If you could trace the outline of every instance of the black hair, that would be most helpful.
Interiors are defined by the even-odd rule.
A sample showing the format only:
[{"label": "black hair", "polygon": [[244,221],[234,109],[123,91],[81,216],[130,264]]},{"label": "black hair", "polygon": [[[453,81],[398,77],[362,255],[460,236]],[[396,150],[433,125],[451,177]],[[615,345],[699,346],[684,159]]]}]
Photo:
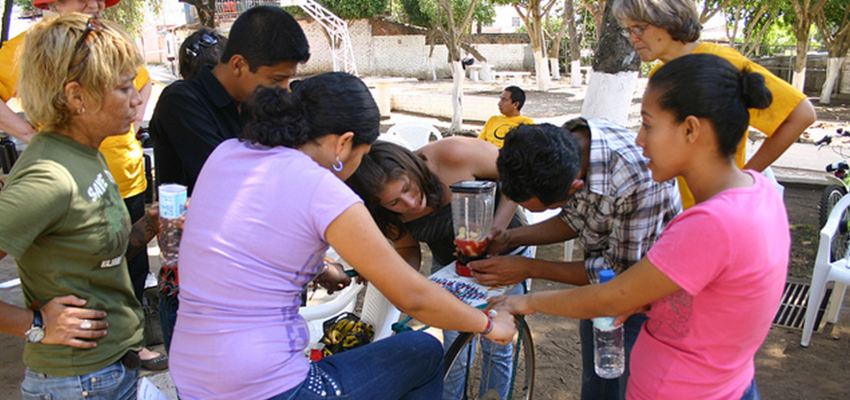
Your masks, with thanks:
[{"label": "black hair", "polygon": [[310,57],[308,41],[302,29],[296,20],[280,7],[264,5],[251,8],[241,14],[234,23],[230,30],[229,39],[221,58],[221,62],[229,62],[234,55],[238,54],[245,58],[252,73],[262,66],[272,66],[285,62],[306,62]]},{"label": "black hair", "polygon": [[413,183],[417,184],[426,197],[426,205],[436,210],[440,209],[445,201],[444,194],[444,184],[428,168],[424,156],[418,155],[403,147],[393,143],[382,141],[376,141],[372,146],[369,153],[363,157],[360,165],[353,175],[345,181],[361,198],[378,226],[386,237],[394,241],[399,239],[405,231],[403,224],[398,214],[383,207],[378,197],[388,182],[400,179],[405,175]]},{"label": "black hair", "polygon": [[503,90],[510,92],[511,103],[519,103],[517,110],[520,111],[525,103],[526,98],[525,93],[522,89],[517,86],[508,86]]},{"label": "black hair", "polygon": [[573,182],[579,172],[581,163],[581,152],[579,143],[572,133],[563,128],[548,123],[531,125],[519,125],[507,135],[497,161],[497,165],[500,176],[502,193],[508,198],[516,202],[524,202],[532,198],[537,198],[545,205],[550,205],[567,200]]},{"label": "black hair", "polygon": [[705,119],[711,123],[718,136],[719,150],[723,155],[730,156],[734,155],[749,125],[749,108],[764,109],[772,103],[772,94],[765,86],[765,79],[761,74],[741,71],[728,61],[718,56],[709,54],[693,54],[677,58],[666,64],[650,79],[647,90],[658,93],[658,102],[661,108],[672,113],[678,122],[683,122],[689,115]]},{"label": "black hair", "polygon": [[182,78],[186,80],[191,79],[199,73],[201,69],[207,66],[213,67],[218,64],[227,42],[227,38],[217,32],[213,29],[208,27],[201,27],[186,38],[181,45],[179,51],[179,72]]},{"label": "black hair", "polygon": [[368,88],[358,77],[342,72],[328,72],[303,80],[292,92],[280,87],[258,87],[243,106],[243,115],[247,115],[246,125],[240,135],[241,140],[257,143],[270,147],[279,146],[295,148],[330,134],[342,134],[349,131],[354,133],[353,146],[373,143],[379,134],[380,120],[380,112]]}]

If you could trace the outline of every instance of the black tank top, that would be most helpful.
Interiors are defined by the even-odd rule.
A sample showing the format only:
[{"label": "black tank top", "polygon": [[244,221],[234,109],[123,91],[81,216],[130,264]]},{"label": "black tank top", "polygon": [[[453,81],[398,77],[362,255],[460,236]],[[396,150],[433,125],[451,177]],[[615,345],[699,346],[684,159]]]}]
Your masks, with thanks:
[{"label": "black tank top", "polygon": [[[441,265],[447,265],[456,259],[455,255],[456,247],[454,243],[454,235],[451,211],[451,204],[446,204],[445,206],[434,212],[425,216],[404,223],[404,227],[417,241],[427,243],[435,260]],[[510,222],[508,228],[513,228],[526,225],[527,224],[521,210],[518,209]],[[516,249],[509,249],[501,254],[507,254]]]}]

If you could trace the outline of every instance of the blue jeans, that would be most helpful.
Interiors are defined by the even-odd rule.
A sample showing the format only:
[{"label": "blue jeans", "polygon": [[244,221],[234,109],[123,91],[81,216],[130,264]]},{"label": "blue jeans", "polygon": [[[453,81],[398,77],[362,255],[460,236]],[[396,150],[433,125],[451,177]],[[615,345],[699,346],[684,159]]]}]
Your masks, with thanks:
[{"label": "blue jeans", "polygon": [[[507,398],[513,366],[514,345],[510,344],[503,346],[497,344],[483,337],[481,345],[482,350],[482,365],[487,366],[489,371],[482,371],[482,376],[479,393],[484,393],[492,389],[496,389],[502,399]],[[475,337],[464,351],[459,354],[459,358],[445,382],[442,399],[446,400],[463,398],[466,376],[466,365],[468,360],[476,358],[474,350],[479,339]],[[443,330],[443,341],[444,351],[448,352],[449,348],[459,335],[458,331],[449,331]],[[513,295],[524,293],[523,283],[521,283],[505,294]]]},{"label": "blue jeans", "polygon": [[176,323],[179,301],[177,296],[166,296],[160,291],[158,291],[159,305],[159,315],[165,348],[167,353],[169,351],[174,329]]},{"label": "blue jeans", "polygon": [[24,379],[21,385],[22,399],[27,400],[45,399],[58,400],[70,399],[89,400],[135,400],[137,396],[137,390],[138,370],[127,370],[120,361],[96,371],[85,375],[66,377],[55,377],[39,373],[27,368]]},{"label": "blue jeans", "polygon": [[306,379],[296,387],[271,398],[270,400],[321,399],[336,398],[340,396],[350,399],[366,400],[371,399],[381,400],[402,399],[406,400],[437,399],[442,391],[443,355],[440,343],[437,339],[427,333],[411,331],[398,334],[382,340],[311,363],[311,369]]},{"label": "blue jeans", "polygon": [[760,400],[760,394],[755,381],[754,377],[753,380],[745,391],[740,400]]},{"label": "blue jeans", "polygon": [[591,320],[580,320],[580,337],[582,349],[582,377],[581,400],[621,400],[625,399],[626,387],[629,376],[630,354],[643,324],[647,319],[646,314],[635,314],[628,318],[624,325],[625,357],[625,369],[623,375],[615,379],[604,379],[596,375],[594,367],[594,347],[593,328]]}]

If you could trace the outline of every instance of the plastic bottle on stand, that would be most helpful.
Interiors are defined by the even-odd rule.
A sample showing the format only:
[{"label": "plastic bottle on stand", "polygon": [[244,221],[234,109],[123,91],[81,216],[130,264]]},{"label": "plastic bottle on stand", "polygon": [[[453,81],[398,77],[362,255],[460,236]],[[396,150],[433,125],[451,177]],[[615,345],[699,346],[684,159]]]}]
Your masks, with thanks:
[{"label": "plastic bottle on stand", "polygon": [[175,184],[164,184],[159,187],[159,210],[161,226],[161,230],[158,238],[160,250],[160,261],[163,269],[176,268],[178,265],[178,251],[182,234],[182,229],[178,224],[179,219],[186,211],[185,206],[187,199],[187,190],[186,186]]},{"label": "plastic bottle on stand", "polygon": [[[624,372],[625,363],[624,334],[623,326],[614,326],[615,317],[599,317],[593,319],[594,347],[594,353],[595,371],[598,376],[605,379],[612,379],[620,377]],[[600,272],[600,283],[604,283],[614,278],[615,274],[610,270],[604,270]]]}]

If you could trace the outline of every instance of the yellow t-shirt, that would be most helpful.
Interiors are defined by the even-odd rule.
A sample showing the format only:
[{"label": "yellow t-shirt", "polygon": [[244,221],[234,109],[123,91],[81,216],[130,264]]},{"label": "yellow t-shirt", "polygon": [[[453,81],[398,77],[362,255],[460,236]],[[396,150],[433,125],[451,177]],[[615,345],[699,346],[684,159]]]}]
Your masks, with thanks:
[{"label": "yellow t-shirt", "polygon": [[[751,61],[730,47],[707,43],[701,43],[691,54],[712,54],[723,58],[735,65],[741,71],[745,69],[763,75],[765,79],[767,89],[771,92],[773,100],[770,106],[764,110],[754,109],[749,109],[750,117],[749,125],[770,137],[787,118],[802,100],[806,99],[805,95],[783,80],[777,77],[763,67]],[[680,175],[677,179],[682,197],[683,209],[687,209],[695,204],[694,198],[683,179]],[[746,164],[746,153],[747,135],[745,134],[735,154],[736,165],[741,168]],[[650,77],[664,64],[659,62],[650,73]]]},{"label": "yellow t-shirt", "polygon": [[[128,133],[118,136],[109,137],[104,140],[99,149],[104,154],[110,171],[119,187],[122,198],[128,198],[144,192],[147,186],[144,168],[143,153],[140,143],[135,139],[135,133],[132,128]],[[17,86],[20,76],[18,58],[27,32],[24,32],[3,43],[0,49],[0,97],[5,102],[16,95]],[[137,75],[134,81],[134,85],[138,91],[151,80],[149,73],[142,65],[137,71]]]},{"label": "yellow t-shirt", "polygon": [[19,66],[17,62],[17,52],[23,47],[26,31],[4,42],[0,48],[0,99],[5,102],[14,97],[16,93],[18,80],[20,75]]},{"label": "yellow t-shirt", "polygon": [[521,124],[534,124],[532,119],[521,115],[514,117],[509,117],[502,115],[497,115],[488,119],[478,138],[489,142],[500,148],[503,147],[505,137],[512,129]]}]

